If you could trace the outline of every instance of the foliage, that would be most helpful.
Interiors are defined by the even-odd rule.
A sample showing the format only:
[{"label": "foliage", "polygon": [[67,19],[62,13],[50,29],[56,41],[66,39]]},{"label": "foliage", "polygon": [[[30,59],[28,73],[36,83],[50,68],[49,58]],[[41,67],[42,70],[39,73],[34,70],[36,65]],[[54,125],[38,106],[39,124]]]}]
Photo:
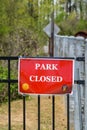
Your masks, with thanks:
[{"label": "foliage", "polygon": [[74,35],[79,31],[86,31],[87,25],[87,24],[86,20],[81,19],[77,19],[76,15],[74,14],[76,13],[70,13],[72,14],[68,16],[68,17],[64,19],[59,22],[59,27],[60,25],[61,30],[60,34],[63,35]]},{"label": "foliage", "polygon": [[[32,5],[33,11],[31,16],[30,10],[31,10],[28,2],[26,1],[28,0],[21,1],[23,0],[18,1],[14,0],[7,0],[7,2],[4,0],[1,4],[3,3],[3,6],[1,12],[2,18],[0,22],[1,23],[0,34],[1,35],[0,40],[1,43],[0,48],[0,54],[3,55],[23,55],[34,56],[38,54],[36,53],[40,51],[45,42],[46,45],[46,40],[44,39],[47,39],[44,34],[43,29],[44,25],[45,25],[47,20],[44,20],[45,15],[43,18],[43,16],[44,10],[42,8],[38,8],[38,4],[36,3],[39,1],[33,1]],[[45,9],[46,9],[45,5],[44,8]],[[41,46],[41,48],[38,47]],[[40,15],[39,13],[40,11]],[[3,16],[5,15],[5,17]],[[7,48],[7,52],[6,50]],[[29,1],[30,3],[30,0]],[[4,17],[4,20],[3,18]]]},{"label": "foliage", "polygon": [[87,27],[87,20],[81,20],[83,19],[79,20],[77,24],[76,29],[79,31],[84,30],[82,31],[87,31],[86,29]]},{"label": "foliage", "polygon": [[[0,83],[0,103],[5,102],[8,100],[8,87],[9,87],[7,83]],[[22,97],[19,95],[18,94],[18,85],[17,84],[13,84],[13,82],[10,86],[10,88],[11,100],[17,99]],[[8,72],[7,68],[0,66],[0,79],[8,79],[8,74],[7,76]],[[11,74],[11,79],[14,79],[15,78],[15,74],[13,71]]]}]

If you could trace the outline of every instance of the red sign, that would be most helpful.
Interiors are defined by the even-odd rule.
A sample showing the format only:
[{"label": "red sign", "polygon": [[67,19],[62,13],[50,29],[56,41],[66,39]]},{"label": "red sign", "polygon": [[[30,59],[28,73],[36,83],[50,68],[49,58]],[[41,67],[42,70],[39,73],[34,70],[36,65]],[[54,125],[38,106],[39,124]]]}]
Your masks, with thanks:
[{"label": "red sign", "polygon": [[64,59],[42,58],[20,58],[19,61],[19,69],[18,74],[19,72],[18,81],[19,93],[26,94],[60,94],[71,93],[72,89],[72,86],[74,82],[74,60],[70,59]]}]

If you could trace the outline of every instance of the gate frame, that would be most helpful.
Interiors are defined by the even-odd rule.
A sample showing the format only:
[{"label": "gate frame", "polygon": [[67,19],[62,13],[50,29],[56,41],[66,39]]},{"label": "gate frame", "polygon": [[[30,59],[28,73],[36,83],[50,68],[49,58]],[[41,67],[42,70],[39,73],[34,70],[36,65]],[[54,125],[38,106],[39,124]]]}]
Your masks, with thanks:
[{"label": "gate frame", "polygon": [[[0,79],[0,83],[8,83],[8,130],[11,130],[11,98],[10,87],[11,83],[18,83],[18,79],[11,79],[10,71],[11,73],[10,68],[11,70],[11,62],[10,61],[16,60],[16,61],[20,58],[17,56],[0,56],[0,60],[7,61],[8,61],[8,67],[7,65],[8,69],[8,78],[6,79]],[[55,97],[56,96],[52,95],[52,130],[55,130]],[[23,95],[22,98],[23,96],[23,130],[26,130],[26,102],[25,97],[27,96]],[[69,123],[70,125],[69,120],[70,119],[69,116],[70,118],[69,111],[69,93],[67,96],[67,130],[70,130],[70,126]],[[40,130],[40,96],[39,94],[37,98],[38,100],[38,130]]]}]

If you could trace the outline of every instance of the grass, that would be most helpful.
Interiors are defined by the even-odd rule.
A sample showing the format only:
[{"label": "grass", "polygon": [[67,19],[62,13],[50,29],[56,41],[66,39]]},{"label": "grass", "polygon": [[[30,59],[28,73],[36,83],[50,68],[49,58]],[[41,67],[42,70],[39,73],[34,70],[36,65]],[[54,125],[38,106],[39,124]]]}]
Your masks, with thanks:
[{"label": "grass", "polygon": [[[37,98],[38,97],[34,96],[33,95],[31,99],[27,99],[26,102],[26,130],[38,130],[38,125],[37,127],[38,122],[38,118],[37,114],[38,116],[37,109]],[[52,128],[52,102],[51,97],[49,100],[48,96],[42,96],[41,99],[41,108],[40,106],[41,113],[40,111],[41,117],[41,121],[40,119],[41,126],[41,130],[51,130]],[[66,112],[64,96],[56,96],[55,99],[55,128],[56,126],[55,130],[67,130],[67,123],[66,123],[67,121]],[[19,100],[11,102],[11,130],[22,130],[23,128],[23,104],[22,100]],[[8,128],[8,105],[7,103],[0,105],[0,130],[7,130]]]}]

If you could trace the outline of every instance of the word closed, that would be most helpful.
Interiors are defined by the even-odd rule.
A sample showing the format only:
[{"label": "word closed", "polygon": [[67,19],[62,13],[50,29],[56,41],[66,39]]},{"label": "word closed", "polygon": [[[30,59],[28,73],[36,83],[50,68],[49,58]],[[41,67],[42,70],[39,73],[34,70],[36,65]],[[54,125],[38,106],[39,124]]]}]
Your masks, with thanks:
[{"label": "word closed", "polygon": [[64,59],[42,58],[20,58],[19,60],[18,75],[19,73],[18,81],[18,85],[19,93],[26,94],[60,94],[71,93],[73,84],[74,82],[74,64],[74,60],[70,59]]}]

